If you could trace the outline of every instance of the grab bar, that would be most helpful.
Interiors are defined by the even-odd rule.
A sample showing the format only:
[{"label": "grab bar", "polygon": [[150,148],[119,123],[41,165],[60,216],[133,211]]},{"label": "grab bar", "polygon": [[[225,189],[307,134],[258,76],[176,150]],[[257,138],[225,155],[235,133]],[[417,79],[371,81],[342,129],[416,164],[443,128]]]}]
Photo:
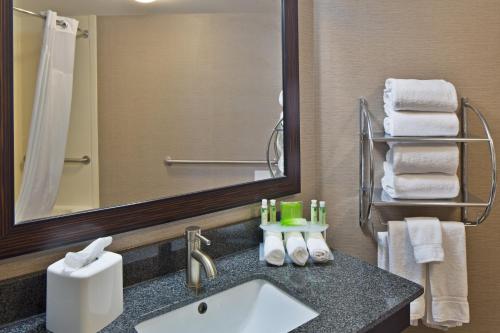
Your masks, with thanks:
[{"label": "grab bar", "polygon": [[[87,165],[91,163],[91,158],[87,155],[85,155],[80,158],[65,158],[64,162],[70,164],[80,164]],[[26,160],[26,156],[25,154],[21,163],[21,169],[24,169],[24,167]]]},{"label": "grab bar", "polygon": [[[203,164],[226,165],[257,165],[261,164],[266,165],[269,163],[266,161],[261,161],[243,160],[239,161],[229,160],[175,160],[168,156],[165,159],[166,165],[170,166],[176,164],[191,164],[196,165]],[[271,164],[276,165],[278,161],[272,161]]]}]

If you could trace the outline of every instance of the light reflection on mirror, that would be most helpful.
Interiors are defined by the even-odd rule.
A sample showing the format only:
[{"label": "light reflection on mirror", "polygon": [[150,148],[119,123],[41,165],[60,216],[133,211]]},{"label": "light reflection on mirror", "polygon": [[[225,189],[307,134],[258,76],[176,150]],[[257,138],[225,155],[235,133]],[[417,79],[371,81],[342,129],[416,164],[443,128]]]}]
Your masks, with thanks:
[{"label": "light reflection on mirror", "polygon": [[16,224],[47,217],[162,198],[276,177],[284,176],[283,128],[282,107],[279,102],[282,89],[281,0],[170,0],[144,4],[131,1],[69,0],[16,0],[14,13],[14,103]]}]

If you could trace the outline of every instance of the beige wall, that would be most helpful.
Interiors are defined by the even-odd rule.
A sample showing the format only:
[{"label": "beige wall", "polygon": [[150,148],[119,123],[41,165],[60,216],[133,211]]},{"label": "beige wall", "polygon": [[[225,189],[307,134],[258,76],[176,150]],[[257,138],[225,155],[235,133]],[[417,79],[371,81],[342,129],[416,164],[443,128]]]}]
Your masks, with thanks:
[{"label": "beige wall", "polygon": [[229,166],[189,165],[164,166],[164,158],[168,155],[175,159],[210,160],[265,160],[267,141],[281,113],[278,98],[282,85],[280,0],[269,1],[269,11],[265,13],[227,13],[130,16],[101,16],[98,20],[100,183],[101,207],[148,200],[253,181],[255,169],[267,171],[266,165],[256,166],[233,165]]},{"label": "beige wall", "polygon": [[[399,1],[387,0],[367,1],[316,0],[314,9],[316,94],[319,130],[318,169],[317,176],[320,197],[327,200],[329,207],[329,221],[333,226],[333,232],[329,233],[329,240],[333,247],[375,263],[376,248],[371,239],[363,234],[358,225],[358,125],[357,98],[361,95],[367,97],[373,113],[377,115],[380,123],[382,108],[382,92],[384,81],[388,77],[411,78],[443,78],[455,83],[461,95],[470,97],[471,101],[481,109],[489,120],[495,141],[500,142],[499,88],[500,84],[500,2],[483,0]],[[500,324],[500,267],[497,262],[500,249],[500,208],[497,204],[489,219],[480,227],[467,229],[469,278],[472,324],[452,331],[481,333],[494,332]],[[484,151],[474,146],[475,153],[471,165],[474,175],[471,180],[477,193],[487,194],[487,171],[482,171],[488,161]],[[407,215],[424,213],[406,211]],[[424,332],[424,329],[414,329],[413,332]]]},{"label": "beige wall", "polygon": [[[316,171],[315,167],[316,145],[316,130],[315,101],[313,91],[314,80],[313,75],[313,11],[312,2],[308,0],[300,0],[300,47],[301,113],[302,193],[294,197],[306,201],[316,196]],[[119,251],[178,237],[182,235],[185,227],[195,224],[201,225],[205,229],[218,227],[258,216],[258,205],[252,205],[235,209],[149,228],[114,236],[115,240],[110,250]],[[82,248],[83,244],[75,244],[75,245],[8,259],[0,261],[0,281],[26,274],[46,269],[49,264],[61,258],[66,251]]]}]

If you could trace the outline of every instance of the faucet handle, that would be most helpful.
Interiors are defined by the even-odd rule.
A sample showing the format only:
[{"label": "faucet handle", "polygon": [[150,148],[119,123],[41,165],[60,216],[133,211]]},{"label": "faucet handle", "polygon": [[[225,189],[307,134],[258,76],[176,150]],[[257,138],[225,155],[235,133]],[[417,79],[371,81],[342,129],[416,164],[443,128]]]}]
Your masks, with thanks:
[{"label": "faucet handle", "polygon": [[202,235],[200,234],[195,234],[196,239],[197,238],[203,243],[208,246],[212,245],[211,244],[211,241]]}]

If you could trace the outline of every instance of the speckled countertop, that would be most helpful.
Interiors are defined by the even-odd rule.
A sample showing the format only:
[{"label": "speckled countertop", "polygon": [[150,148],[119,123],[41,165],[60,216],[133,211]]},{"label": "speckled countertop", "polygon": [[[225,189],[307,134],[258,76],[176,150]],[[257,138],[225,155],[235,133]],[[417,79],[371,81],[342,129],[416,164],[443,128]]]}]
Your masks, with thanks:
[{"label": "speckled countertop", "polygon": [[[181,271],[135,285],[125,289],[124,293],[125,303],[124,313],[114,322],[101,332],[135,332],[134,326],[145,319],[167,312],[253,279],[265,279],[278,286],[319,313],[318,317],[298,328],[293,332],[366,332],[395,313],[421,294],[423,290],[420,286],[379,269],[360,260],[335,251],[335,260],[331,263],[323,265],[309,264],[305,267],[297,267],[290,264],[279,268],[271,267],[258,261],[258,249],[255,248],[224,257],[216,261],[219,273],[217,278],[211,281],[203,280],[205,289],[200,295],[196,296],[184,286],[185,272]],[[0,333],[12,333],[45,332],[44,314],[23,320],[0,328]]]}]

